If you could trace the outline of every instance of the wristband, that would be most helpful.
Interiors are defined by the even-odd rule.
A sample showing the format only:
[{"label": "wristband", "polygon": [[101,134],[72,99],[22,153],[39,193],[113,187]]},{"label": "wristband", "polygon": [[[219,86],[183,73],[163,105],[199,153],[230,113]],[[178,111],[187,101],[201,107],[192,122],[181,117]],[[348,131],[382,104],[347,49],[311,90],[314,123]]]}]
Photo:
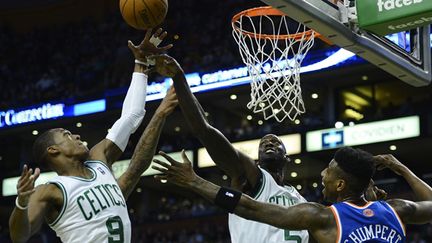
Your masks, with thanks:
[{"label": "wristband", "polygon": [[18,197],[16,197],[15,204],[16,207],[21,210],[27,210],[28,209],[28,205],[24,207],[20,205],[18,201]]},{"label": "wristband", "polygon": [[242,195],[242,193],[235,190],[223,187],[221,187],[221,188],[218,192],[215,199],[215,204],[231,213],[233,212],[239,201]]}]

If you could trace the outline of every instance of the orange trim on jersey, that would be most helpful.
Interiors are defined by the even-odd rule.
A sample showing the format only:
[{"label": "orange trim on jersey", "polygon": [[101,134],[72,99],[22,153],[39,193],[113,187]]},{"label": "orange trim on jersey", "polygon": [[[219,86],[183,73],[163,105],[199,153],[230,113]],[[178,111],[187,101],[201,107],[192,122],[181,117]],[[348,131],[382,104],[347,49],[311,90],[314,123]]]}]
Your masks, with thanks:
[{"label": "orange trim on jersey", "polygon": [[341,237],[342,231],[341,224],[338,213],[336,208],[333,205],[329,207],[331,210],[335,219],[337,227],[337,234],[336,243],[339,243],[341,241]]},{"label": "orange trim on jersey", "polygon": [[359,209],[364,209],[368,207],[372,204],[372,202],[368,202],[367,204],[363,206],[359,206],[349,202],[344,201],[346,202],[342,202],[346,204],[347,204],[352,207]]},{"label": "orange trim on jersey", "polygon": [[394,208],[388,203],[387,204],[389,207],[393,212],[396,216],[397,219],[399,223],[402,228],[404,235],[405,237],[406,235],[406,230],[405,225]]}]

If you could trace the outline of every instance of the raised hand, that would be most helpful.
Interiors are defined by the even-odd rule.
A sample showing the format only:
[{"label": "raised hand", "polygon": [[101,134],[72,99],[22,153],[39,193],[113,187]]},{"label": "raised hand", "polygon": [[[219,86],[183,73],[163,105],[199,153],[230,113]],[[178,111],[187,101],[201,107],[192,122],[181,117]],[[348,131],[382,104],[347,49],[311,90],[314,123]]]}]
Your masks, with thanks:
[{"label": "raised hand", "polygon": [[402,171],[406,169],[406,166],[403,164],[392,155],[390,154],[384,154],[386,155],[382,155],[374,156],[376,165],[378,170],[384,170],[382,169],[388,168],[392,170],[395,173],[399,175],[401,175]]},{"label": "raised hand", "polygon": [[132,52],[135,58],[136,59],[140,61],[145,62],[147,61],[148,56],[153,55],[161,54],[162,53],[173,47],[173,45],[169,44],[163,47],[158,47],[159,44],[164,40],[167,35],[167,32],[162,30],[160,27],[153,35],[151,35],[152,31],[152,29],[147,30],[147,31],[143,40],[139,45],[134,45],[129,39],[128,43],[128,47]]},{"label": "raised hand", "polygon": [[154,56],[148,57],[155,60],[156,64],[155,68],[158,73],[164,76],[171,77],[171,78],[175,76],[175,75],[179,73],[183,73],[183,71],[179,63],[173,58],[167,55],[156,55]]},{"label": "raised hand", "polygon": [[163,175],[156,175],[154,179],[161,180],[165,180],[179,186],[186,187],[190,186],[198,177],[193,170],[191,161],[187,157],[183,149],[182,154],[183,163],[175,160],[164,152],[160,151],[159,155],[163,156],[169,163],[168,163],[155,159],[153,161],[160,166],[153,165],[152,168],[163,173]]},{"label": "raised hand", "polygon": [[24,165],[22,173],[20,178],[18,181],[17,186],[18,202],[20,206],[25,207],[28,205],[29,199],[31,195],[31,194],[35,192],[35,188],[34,186],[35,182],[40,174],[40,172],[39,168],[37,168],[35,170],[33,174],[33,169],[29,169],[27,165]]},{"label": "raised hand", "polygon": [[372,201],[385,200],[387,199],[387,193],[385,190],[378,188],[375,184],[373,180],[372,179],[365,193],[365,196],[368,201]]},{"label": "raised hand", "polygon": [[161,114],[166,116],[172,113],[172,112],[178,104],[178,100],[176,95],[174,87],[171,86],[167,92],[165,97],[162,101],[157,110],[156,113]]}]

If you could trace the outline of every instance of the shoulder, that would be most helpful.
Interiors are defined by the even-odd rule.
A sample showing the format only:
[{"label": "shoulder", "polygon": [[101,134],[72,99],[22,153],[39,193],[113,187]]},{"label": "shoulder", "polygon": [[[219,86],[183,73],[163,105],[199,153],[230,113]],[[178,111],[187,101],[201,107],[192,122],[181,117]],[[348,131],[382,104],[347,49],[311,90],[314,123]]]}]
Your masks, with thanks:
[{"label": "shoulder", "polygon": [[324,217],[323,219],[331,218],[333,216],[332,209],[319,203],[311,202],[303,203],[303,204],[308,205],[311,211],[317,213],[316,217]]},{"label": "shoulder", "polygon": [[49,199],[56,196],[57,194],[61,194],[62,193],[60,188],[54,183],[46,183],[48,184],[43,184],[36,187],[34,195],[38,195],[39,197]]},{"label": "shoulder", "polygon": [[122,152],[120,148],[113,142],[109,139],[105,138],[97,144],[90,149],[89,156],[89,160],[99,160],[106,164],[111,164],[120,156]]},{"label": "shoulder", "polygon": [[290,207],[295,207],[299,212],[300,214],[322,220],[323,221],[333,220],[333,215],[332,210],[328,207],[318,203],[312,202],[308,202],[304,203],[301,203]]},{"label": "shoulder", "polygon": [[413,206],[411,204],[411,202],[406,200],[400,199],[391,199],[386,201],[387,205],[388,204],[394,209],[398,211],[401,210],[406,210]]},{"label": "shoulder", "polygon": [[414,202],[406,200],[400,199],[392,199],[386,201],[388,205],[392,206],[391,207],[395,212],[397,217],[399,217],[402,222],[407,223],[408,223],[412,220],[412,216],[416,214],[417,208],[417,204]]},{"label": "shoulder", "polygon": [[111,141],[107,139],[104,139],[92,147],[89,152],[89,160],[106,160],[106,156],[105,152],[112,142]]},{"label": "shoulder", "polygon": [[332,228],[336,226],[337,218],[338,217],[332,206],[325,206],[321,204],[316,203],[312,203],[310,204],[315,204],[316,210],[315,208],[316,218],[317,216],[320,220],[320,226],[323,228]]},{"label": "shoulder", "polygon": [[32,196],[33,200],[48,204],[49,205],[61,205],[63,202],[63,190],[59,184],[55,183],[46,183],[48,184],[43,184],[36,187],[34,192]]},{"label": "shoulder", "polygon": [[415,204],[412,202],[407,200],[399,199],[391,199],[386,201],[386,203],[392,207],[396,212],[402,216],[405,215],[413,213],[415,210]]},{"label": "shoulder", "polygon": [[298,212],[299,216],[298,220],[307,219],[307,222],[309,222],[311,228],[319,229],[323,229],[334,226],[336,221],[335,222],[335,217],[331,208],[318,203],[310,202],[302,203],[294,206]]}]

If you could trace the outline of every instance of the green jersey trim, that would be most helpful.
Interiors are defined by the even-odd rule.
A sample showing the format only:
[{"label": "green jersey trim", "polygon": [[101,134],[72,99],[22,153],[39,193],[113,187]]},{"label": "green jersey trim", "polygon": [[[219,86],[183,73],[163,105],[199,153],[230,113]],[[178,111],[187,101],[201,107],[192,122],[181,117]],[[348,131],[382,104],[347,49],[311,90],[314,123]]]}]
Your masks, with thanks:
[{"label": "green jersey trim", "polygon": [[101,164],[110,171],[112,170],[108,167],[108,165],[102,161],[98,160],[89,160],[84,162],[86,163],[84,164],[91,163],[97,163]]},{"label": "green jersey trim", "polygon": [[51,223],[49,223],[49,226],[53,227],[61,218],[63,216],[67,206],[68,197],[67,196],[66,190],[63,185],[59,182],[47,182],[50,184],[54,184],[62,191],[63,197],[63,202],[62,209],[60,213],[56,219]]},{"label": "green jersey trim", "polygon": [[264,173],[261,172],[262,178],[263,178],[262,180],[262,184],[261,182],[260,188],[258,192],[255,197],[252,198],[255,199],[255,200],[259,198],[259,197],[262,193],[264,189],[264,187],[266,183],[266,175],[265,177]]},{"label": "green jersey trim", "polygon": [[295,192],[295,188],[291,185],[284,185],[283,187],[289,191],[290,192]]},{"label": "green jersey trim", "polygon": [[68,177],[82,181],[86,182],[90,182],[94,181],[97,177],[97,175],[96,171],[92,168],[88,166],[86,166],[93,174],[92,178],[88,179],[80,177],[74,176],[68,176]]},{"label": "green jersey trim", "polygon": [[96,160],[89,160],[85,162],[85,164],[90,163],[95,163],[100,164],[106,168],[110,174],[114,177],[114,175],[112,171],[108,166],[108,165],[103,162],[104,161]]}]

